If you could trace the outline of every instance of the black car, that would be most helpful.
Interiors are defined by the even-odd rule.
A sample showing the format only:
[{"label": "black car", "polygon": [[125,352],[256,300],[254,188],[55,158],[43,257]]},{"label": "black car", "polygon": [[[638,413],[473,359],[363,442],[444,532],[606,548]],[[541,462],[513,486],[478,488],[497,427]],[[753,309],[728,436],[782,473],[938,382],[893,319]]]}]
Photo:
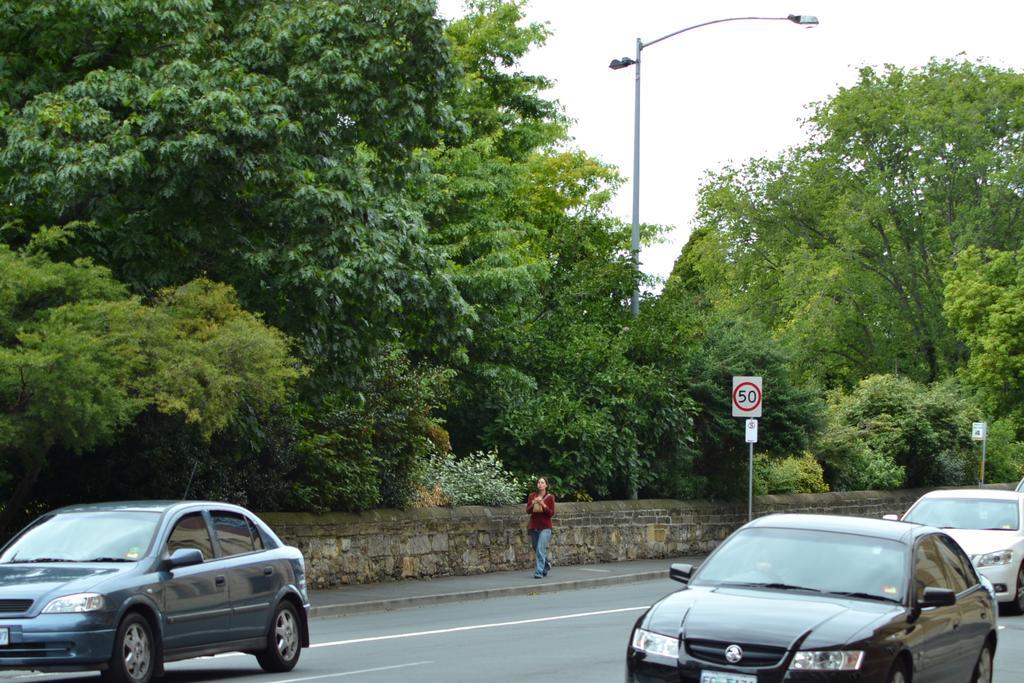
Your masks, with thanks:
[{"label": "black car", "polygon": [[997,638],[996,605],[992,594],[981,583],[967,556],[951,538],[936,528],[900,522],[837,516],[784,514],[761,517],[738,529],[694,571],[692,565],[672,564],[670,575],[687,586],[655,603],[636,621],[627,650],[626,681],[632,683],[667,680],[688,683],[791,683],[802,682],[915,683],[990,683]]},{"label": "black car", "polygon": [[84,505],[57,509],[38,518],[0,550],[0,669],[33,669],[43,671],[100,670],[104,680],[119,683],[146,683],[163,672],[164,662],[231,651],[251,652],[266,671],[281,672],[294,668],[302,647],[309,645],[307,618],[309,606],[303,557],[297,549],[284,545],[268,526],[246,509],[224,503],[149,501]]}]

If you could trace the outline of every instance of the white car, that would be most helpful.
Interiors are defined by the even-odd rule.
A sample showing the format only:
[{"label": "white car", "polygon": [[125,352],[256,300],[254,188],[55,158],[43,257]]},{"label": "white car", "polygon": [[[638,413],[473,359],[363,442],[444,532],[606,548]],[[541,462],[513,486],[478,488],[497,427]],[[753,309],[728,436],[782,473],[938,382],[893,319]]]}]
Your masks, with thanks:
[{"label": "white car", "polygon": [[939,527],[955,540],[970,557],[978,572],[991,582],[998,602],[1013,614],[1024,614],[1024,493],[1002,490],[963,489],[933,491],[919,498],[902,517],[904,521]]}]

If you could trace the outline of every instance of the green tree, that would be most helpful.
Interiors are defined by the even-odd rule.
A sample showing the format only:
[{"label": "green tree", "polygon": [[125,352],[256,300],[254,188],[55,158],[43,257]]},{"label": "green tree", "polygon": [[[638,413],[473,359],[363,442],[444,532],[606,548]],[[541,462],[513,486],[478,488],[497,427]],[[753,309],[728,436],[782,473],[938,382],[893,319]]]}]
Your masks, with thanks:
[{"label": "green tree", "polygon": [[456,74],[431,0],[302,0],[295,2],[182,2],[175,0],[80,0],[60,2],[22,0],[5,4],[0,29],[0,92],[5,93],[0,134],[0,221],[8,244],[23,245],[41,225],[63,229],[65,242],[53,255],[68,260],[84,255],[107,267],[134,292],[146,296],[203,276],[233,285],[243,305],[298,340],[298,350],[325,385],[356,376],[398,336],[412,348],[437,355],[457,354],[465,335],[464,304],[449,279],[443,257],[428,244],[425,225],[404,189],[424,170],[415,150],[433,145],[450,123],[449,98]]},{"label": "green tree", "polygon": [[1024,287],[1020,266],[1022,251],[983,250],[972,247],[960,254],[953,270],[947,274],[944,311],[946,318],[970,351],[970,358],[964,370],[963,377],[978,393],[987,411],[995,417],[1007,417],[1020,424],[1024,414]]},{"label": "green tree", "polygon": [[1024,75],[964,61],[933,62],[920,69],[862,69],[857,83],[817,106],[808,122],[809,141],[775,160],[759,160],[714,176],[702,190],[697,241],[687,256],[687,271],[699,276],[691,280],[719,310],[760,320],[792,352],[799,374],[833,386],[851,386],[868,374],[897,372],[927,383],[947,376],[966,360],[965,350],[943,318],[943,278],[955,255],[971,245],[1013,250],[1020,247],[1024,202],[1018,189],[1023,157],[1016,141],[1024,131]]},{"label": "green tree", "polygon": [[620,496],[652,480],[655,443],[688,436],[687,400],[662,369],[631,356],[630,317],[625,303],[636,277],[628,259],[628,229],[608,216],[607,203],[619,180],[615,171],[568,145],[567,121],[556,104],[542,98],[548,80],[521,72],[518,60],[548,35],[544,27],[522,23],[522,2],[472,2],[468,16],[452,23],[446,31],[463,74],[453,108],[461,125],[429,154],[433,175],[419,188],[434,241],[448,252],[456,284],[475,314],[468,364],[458,369],[445,419],[457,454],[496,449],[517,474],[544,473],[567,495]]},{"label": "green tree", "polygon": [[[419,455],[429,421],[396,417],[382,407],[371,418],[366,415],[367,396],[389,396],[399,401],[393,412],[420,416],[434,408],[433,396],[417,383],[418,373],[434,373],[433,363],[460,362],[472,315],[454,285],[444,253],[431,243],[419,201],[410,188],[425,182],[427,149],[460,132],[452,115],[458,75],[431,0],[186,1],[174,0],[17,0],[0,8],[0,241],[17,248],[32,242],[63,262],[85,257],[110,269],[114,278],[147,303],[159,299],[161,291],[202,279],[230,284],[242,306],[296,339],[296,353],[311,370],[283,427],[272,416],[248,414],[245,428],[222,429],[212,444],[200,433],[173,440],[201,461],[268,459],[296,470],[292,503],[315,507],[327,499],[355,509],[402,499],[411,458]],[[225,406],[193,404],[209,370],[200,364],[185,371],[152,366],[147,388],[160,410],[199,411]],[[135,434],[122,440],[161,458],[166,424],[159,418],[134,422]],[[395,352],[412,362],[408,372],[384,372]],[[232,388],[225,384],[202,398],[217,403],[227,400]],[[352,476],[340,493],[330,482],[332,473]],[[183,487],[194,472],[188,468],[172,488]],[[263,438],[279,431],[289,438]]]},{"label": "green tree", "polygon": [[79,453],[109,442],[146,408],[180,415],[206,438],[226,428],[247,409],[265,411],[285,398],[287,389],[300,373],[283,335],[240,308],[230,287],[203,279],[173,289],[162,290],[153,306],[145,306],[113,279],[109,271],[86,260],[58,264],[37,253],[16,252],[0,244],[0,378],[0,447],[7,474],[21,475],[0,517],[0,529],[19,514],[54,448]]}]

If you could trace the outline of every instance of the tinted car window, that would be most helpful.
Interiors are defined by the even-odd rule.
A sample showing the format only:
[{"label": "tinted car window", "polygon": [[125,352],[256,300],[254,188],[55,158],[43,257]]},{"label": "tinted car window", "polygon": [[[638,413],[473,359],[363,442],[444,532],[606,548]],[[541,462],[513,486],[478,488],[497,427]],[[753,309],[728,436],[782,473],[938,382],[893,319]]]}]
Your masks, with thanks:
[{"label": "tinted car window", "polygon": [[233,512],[217,511],[212,514],[213,525],[222,551],[225,555],[233,555],[253,552],[255,548],[248,521],[241,515]]},{"label": "tinted car window", "polygon": [[139,511],[91,511],[62,513],[47,517],[24,532],[0,555],[0,562],[23,562],[43,558],[82,561],[121,560],[132,561],[140,559],[149,548],[159,520],[159,513]]},{"label": "tinted car window", "polygon": [[978,580],[972,566],[962,552],[955,548],[949,539],[940,537],[938,543],[939,549],[945,563],[947,572],[950,578],[951,587],[959,593],[977,584]]},{"label": "tinted car window", "polygon": [[690,584],[701,585],[780,583],[828,592],[859,593],[895,601],[901,600],[906,580],[907,546],[895,541],[844,533],[798,529],[750,528],[736,533],[700,567]]},{"label": "tinted car window", "polygon": [[1020,529],[1019,510],[1018,502],[1013,500],[933,498],[920,500],[907,514],[903,520],[941,528],[1015,530]]},{"label": "tinted car window", "polygon": [[214,558],[213,546],[205,520],[200,512],[188,514],[181,518],[176,524],[168,541],[168,549],[170,553],[181,548],[192,548],[199,549],[203,554],[204,559]]},{"label": "tinted car window", "polygon": [[943,560],[936,536],[928,536],[921,540],[917,547],[915,555],[915,567],[914,571],[915,593],[918,600],[923,599],[923,592],[926,587],[949,588],[954,588],[950,583],[943,569]]}]

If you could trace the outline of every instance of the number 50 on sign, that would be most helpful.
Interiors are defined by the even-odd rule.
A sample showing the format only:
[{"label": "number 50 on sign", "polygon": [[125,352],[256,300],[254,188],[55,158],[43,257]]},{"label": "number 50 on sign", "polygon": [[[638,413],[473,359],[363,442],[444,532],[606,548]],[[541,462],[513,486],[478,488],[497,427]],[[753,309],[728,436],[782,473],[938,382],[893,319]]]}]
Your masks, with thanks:
[{"label": "number 50 on sign", "polygon": [[762,378],[758,376],[734,376],[732,394],[732,413],[733,417],[755,418],[762,417]]}]

